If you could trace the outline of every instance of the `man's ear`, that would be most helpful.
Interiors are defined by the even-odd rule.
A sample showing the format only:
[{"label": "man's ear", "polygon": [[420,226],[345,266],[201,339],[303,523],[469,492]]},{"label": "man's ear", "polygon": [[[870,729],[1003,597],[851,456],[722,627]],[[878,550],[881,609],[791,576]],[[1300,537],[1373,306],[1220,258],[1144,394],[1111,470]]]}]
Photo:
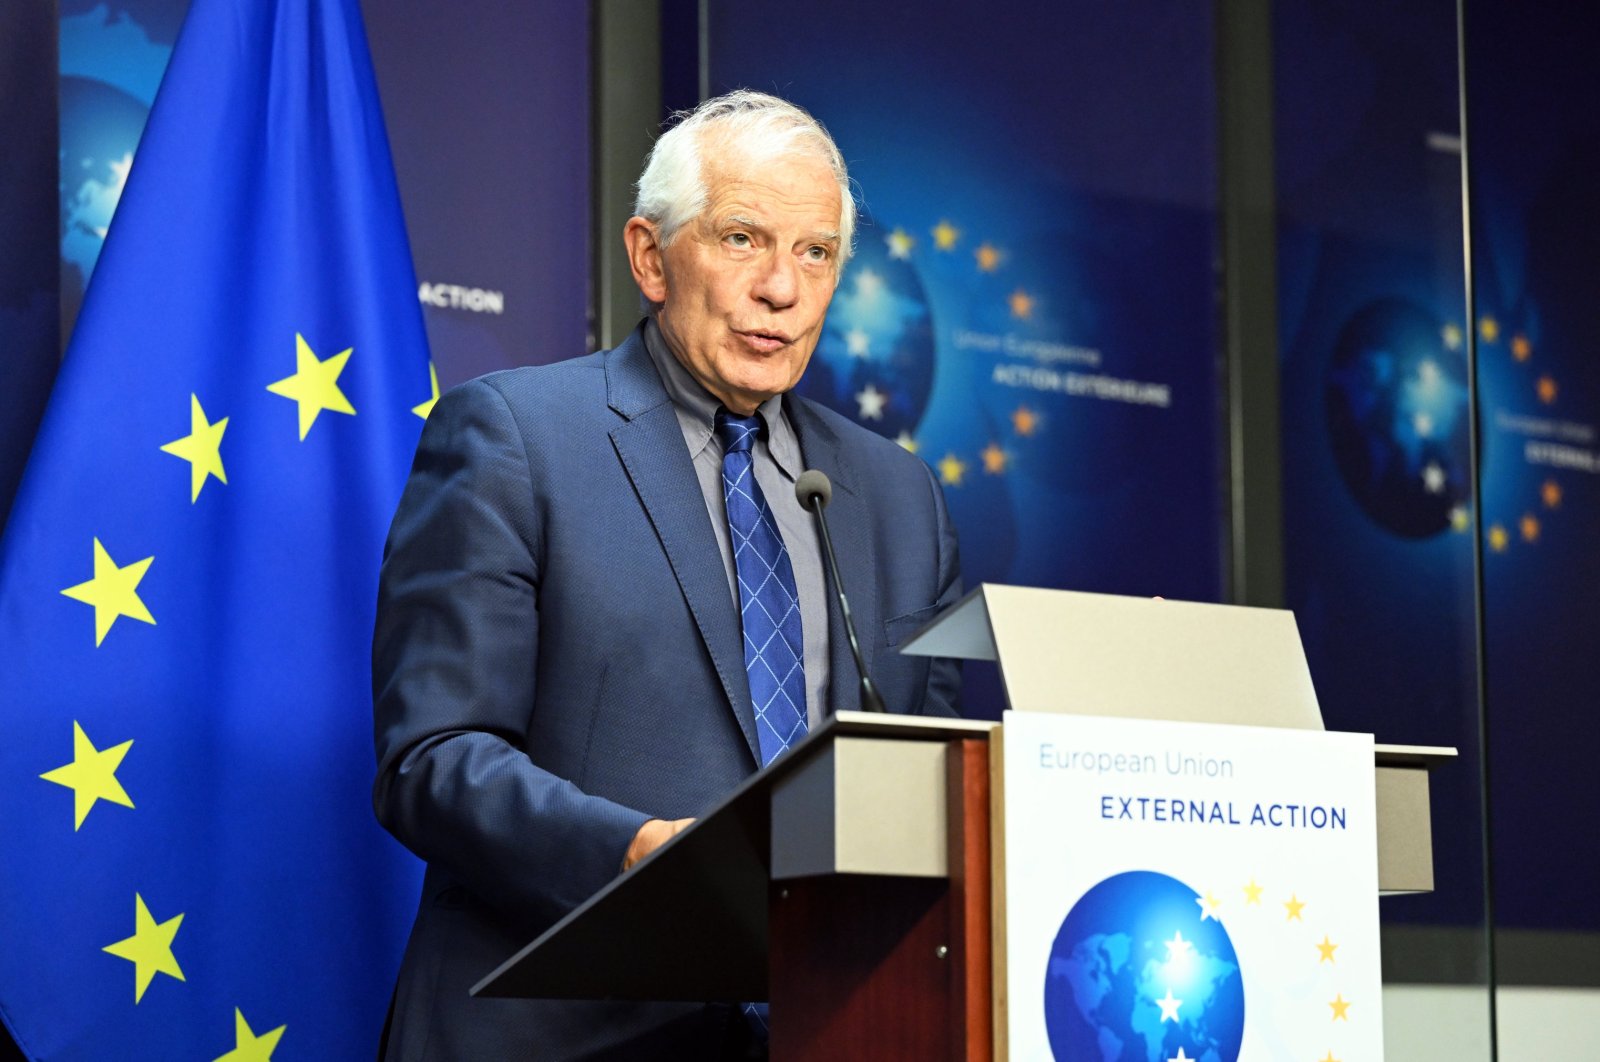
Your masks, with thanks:
[{"label": "man's ear", "polygon": [[644,218],[635,215],[625,224],[624,239],[633,277],[643,296],[654,305],[666,302],[667,288],[663,258],[663,250],[658,242],[656,226]]}]

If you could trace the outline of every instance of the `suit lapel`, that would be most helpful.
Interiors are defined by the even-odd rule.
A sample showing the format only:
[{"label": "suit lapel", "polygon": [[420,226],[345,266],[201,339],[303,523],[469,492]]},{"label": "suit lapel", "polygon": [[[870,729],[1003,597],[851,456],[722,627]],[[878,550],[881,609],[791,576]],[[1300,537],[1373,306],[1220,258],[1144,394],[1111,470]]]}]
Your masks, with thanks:
[{"label": "suit lapel", "polygon": [[[799,439],[806,467],[824,472],[833,484],[833,495],[826,514],[843,583],[849,597],[857,635],[870,671],[882,621],[875,592],[877,567],[874,553],[870,504],[836,434],[808,401],[790,395],[785,406]],[[829,711],[860,709],[859,678],[829,572],[828,619],[830,672],[829,685]]]},{"label": "suit lapel", "polygon": [[707,509],[676,414],[638,332],[605,356],[608,402],[626,420],[610,433],[615,449],[658,535],[756,764],[761,762],[754,714],[743,657],[743,640],[738,612],[732,600]]}]

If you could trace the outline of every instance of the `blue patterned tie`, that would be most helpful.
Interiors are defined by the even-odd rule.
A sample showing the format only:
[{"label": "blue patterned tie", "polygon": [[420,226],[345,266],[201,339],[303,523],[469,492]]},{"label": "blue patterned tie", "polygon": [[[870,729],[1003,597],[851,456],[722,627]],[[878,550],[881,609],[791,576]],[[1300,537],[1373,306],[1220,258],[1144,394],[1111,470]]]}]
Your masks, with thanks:
[{"label": "blue patterned tie", "polygon": [[807,729],[801,616],[793,568],[774,517],[754,476],[752,446],[766,428],[759,415],[738,417],[720,408],[715,417],[715,431],[724,448],[722,474],[727,517],[739,590],[745,663],[756,719],[759,747],[763,766],[804,735]]}]

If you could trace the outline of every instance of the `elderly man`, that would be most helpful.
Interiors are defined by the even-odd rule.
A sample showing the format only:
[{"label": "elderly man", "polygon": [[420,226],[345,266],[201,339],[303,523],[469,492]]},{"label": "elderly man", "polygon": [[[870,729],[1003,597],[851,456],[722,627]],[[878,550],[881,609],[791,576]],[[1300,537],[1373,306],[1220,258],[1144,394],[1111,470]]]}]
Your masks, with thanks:
[{"label": "elderly man", "polygon": [[857,676],[836,606],[831,606],[814,526],[794,497],[793,481],[806,467],[824,470],[835,484],[830,519],[868,666],[891,711],[953,714],[958,682],[953,663],[899,656],[894,647],[959,595],[956,542],[938,485],[924,464],[895,445],[790,392],[806,368],[850,247],[855,214],[842,157],[823,127],[801,109],[772,97],[743,91],[706,102],[658,139],[624,234],[634,275],[651,311],[639,330],[616,349],[545,367],[493,374],[447,393],[430,417],[385,551],[374,652],[378,817],[429,869],[399,979],[386,1049],[389,1059],[744,1058],[748,1017],[734,1006],[471,999],[467,989],[522,945],[685,826],[835,708],[857,708]]}]

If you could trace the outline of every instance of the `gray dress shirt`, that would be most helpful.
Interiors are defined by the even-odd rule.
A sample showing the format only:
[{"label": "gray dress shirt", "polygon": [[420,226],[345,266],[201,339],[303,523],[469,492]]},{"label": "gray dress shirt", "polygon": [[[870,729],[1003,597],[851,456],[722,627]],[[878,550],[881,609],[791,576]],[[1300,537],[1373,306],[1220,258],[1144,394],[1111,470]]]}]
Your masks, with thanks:
[{"label": "gray dress shirt", "polygon": [[[766,439],[758,439],[753,449],[754,476],[772,511],[793,566],[801,613],[808,727],[816,727],[826,711],[829,670],[827,590],[820,543],[812,514],[801,507],[794,493],[794,481],[805,468],[797,436],[783,410],[781,394],[763,403],[757,410],[767,425]],[[739,603],[736,567],[727,522],[722,477],[723,447],[714,430],[714,417],[721,404],[700,385],[669,349],[654,318],[647,320],[644,332],[646,346],[675,409],[702,490],[736,607]]]}]

